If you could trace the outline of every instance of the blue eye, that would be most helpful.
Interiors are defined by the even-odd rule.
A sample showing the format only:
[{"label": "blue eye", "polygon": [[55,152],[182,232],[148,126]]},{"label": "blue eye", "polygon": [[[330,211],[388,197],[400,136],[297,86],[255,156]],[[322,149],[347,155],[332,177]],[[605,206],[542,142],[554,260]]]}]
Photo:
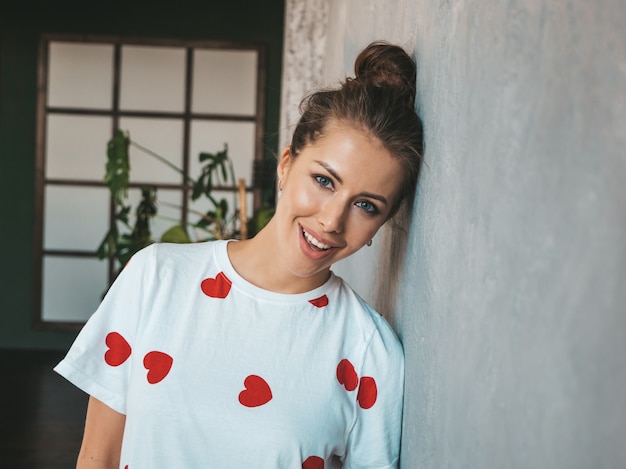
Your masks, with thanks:
[{"label": "blue eye", "polygon": [[318,176],[315,176],[315,179],[320,186],[325,187],[332,187],[332,183],[331,179],[325,176],[320,175],[316,175]]},{"label": "blue eye", "polygon": [[377,214],[378,210],[374,204],[366,200],[362,200],[355,203],[356,206],[362,209],[369,214]]}]

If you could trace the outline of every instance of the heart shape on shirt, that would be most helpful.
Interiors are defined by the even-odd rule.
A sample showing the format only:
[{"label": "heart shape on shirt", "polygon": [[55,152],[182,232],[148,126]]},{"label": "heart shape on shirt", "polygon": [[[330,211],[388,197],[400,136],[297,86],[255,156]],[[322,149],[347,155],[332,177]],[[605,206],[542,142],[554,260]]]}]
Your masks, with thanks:
[{"label": "heart shape on shirt", "polygon": [[320,297],[312,300],[309,300],[310,303],[319,308],[321,308],[327,306],[329,302],[328,297],[324,295]]},{"label": "heart shape on shirt", "polygon": [[208,278],[204,279],[201,283],[201,289],[204,294],[210,297],[223,299],[228,295],[232,285],[232,283],[224,273],[220,271],[215,278]]},{"label": "heart shape on shirt", "polygon": [[131,347],[122,335],[117,332],[110,332],[105,339],[105,343],[109,349],[105,352],[104,359],[107,364],[114,367],[118,366],[125,362],[130,356],[132,351]]},{"label": "heart shape on shirt", "polygon": [[250,375],[244,379],[244,390],[239,393],[239,402],[246,407],[256,407],[261,406],[269,402],[272,398],[271,390],[267,382],[259,376],[255,375]]},{"label": "heart shape on shirt", "polygon": [[147,381],[151,384],[155,384],[163,380],[168,375],[173,363],[173,358],[169,355],[163,352],[157,351],[151,351],[144,356],[143,365],[148,370],[147,377]]},{"label": "heart shape on shirt", "polygon": [[315,456],[310,456],[304,461],[302,465],[302,469],[323,469],[324,467],[324,461],[321,457]]},{"label": "heart shape on shirt", "polygon": [[357,401],[362,409],[368,409],[372,407],[375,403],[377,399],[377,387],[374,378],[365,376],[361,378],[358,392],[357,397]]},{"label": "heart shape on shirt", "polygon": [[354,367],[350,361],[346,359],[340,361],[337,367],[336,374],[338,380],[340,384],[342,384],[347,391],[351,391],[355,390],[358,384],[359,379]]}]

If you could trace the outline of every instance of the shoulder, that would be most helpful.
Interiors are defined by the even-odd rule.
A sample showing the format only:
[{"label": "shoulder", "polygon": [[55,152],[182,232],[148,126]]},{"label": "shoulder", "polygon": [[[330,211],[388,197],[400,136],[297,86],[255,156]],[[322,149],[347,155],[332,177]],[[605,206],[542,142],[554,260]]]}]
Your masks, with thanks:
[{"label": "shoulder", "polygon": [[161,243],[163,242],[154,243],[137,252],[131,259],[130,265],[135,260],[139,260],[143,262],[154,262],[157,267],[169,263],[177,263],[182,261],[193,262],[191,261],[200,262],[205,261],[217,251],[226,241],[212,241],[192,243]]},{"label": "shoulder", "polygon": [[157,258],[162,259],[173,257],[192,257],[210,254],[214,252],[226,243],[226,241],[219,240],[215,241],[210,241],[190,243],[154,243],[143,250],[152,250]]},{"label": "shoulder", "polygon": [[215,263],[216,254],[225,241],[211,241],[195,243],[154,243],[135,253],[120,273],[120,277],[138,276],[144,279],[144,286],[154,281],[170,281],[186,274],[193,275],[194,271],[198,275]]},{"label": "shoulder", "polygon": [[340,300],[350,321],[354,323],[354,327],[358,330],[358,335],[368,344],[375,342],[380,343],[392,356],[403,356],[403,352],[401,342],[389,322],[370,305],[342,279],[340,279],[341,283],[340,294]]}]

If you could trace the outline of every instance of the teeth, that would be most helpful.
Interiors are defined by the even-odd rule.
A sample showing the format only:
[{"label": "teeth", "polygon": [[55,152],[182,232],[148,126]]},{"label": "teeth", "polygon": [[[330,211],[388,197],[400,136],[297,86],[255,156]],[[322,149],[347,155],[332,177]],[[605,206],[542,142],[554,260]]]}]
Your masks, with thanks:
[{"label": "teeth", "polygon": [[319,249],[323,250],[327,250],[332,246],[325,244],[321,243],[308,233],[304,230],[303,229],[303,233],[308,242]]}]

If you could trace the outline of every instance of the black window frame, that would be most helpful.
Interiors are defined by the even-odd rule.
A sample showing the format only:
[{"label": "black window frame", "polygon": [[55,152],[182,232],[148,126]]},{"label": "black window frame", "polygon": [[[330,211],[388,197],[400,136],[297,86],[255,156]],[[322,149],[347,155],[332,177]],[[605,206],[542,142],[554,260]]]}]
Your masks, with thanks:
[{"label": "black window frame", "polygon": [[[265,145],[264,141],[267,70],[267,49],[264,44],[252,42],[187,40],[160,38],[63,34],[41,34],[39,45],[36,123],[34,237],[33,326],[38,329],[75,331],[81,329],[85,322],[59,321],[50,321],[42,319],[43,275],[43,263],[45,256],[54,256],[84,258],[96,258],[97,245],[90,251],[67,249],[44,249],[45,188],[49,185],[72,187],[106,187],[104,180],[84,180],[65,178],[48,178],[45,173],[46,161],[46,117],[51,114],[98,116],[112,117],[111,136],[119,127],[120,117],[133,117],[179,119],[183,121],[183,172],[189,174],[190,148],[190,132],[192,120],[255,122],[255,141],[252,165],[253,173],[252,181],[248,181],[246,192],[253,195],[253,210],[261,209],[263,202],[265,175],[264,151]],[[185,67],[185,106],[183,112],[130,111],[120,109],[121,48],[127,45],[185,48],[186,52]],[[48,106],[48,81],[49,47],[50,42],[73,42],[85,44],[105,44],[114,46],[112,103],[110,109],[94,109]],[[195,113],[191,110],[193,82],[193,52],[197,49],[232,50],[254,50],[257,54],[256,108],[254,115]],[[149,183],[158,189],[169,189],[180,190],[183,194],[182,200],[181,223],[188,219],[189,186],[182,183],[182,179],[180,184],[162,183]],[[108,259],[108,278],[109,284],[114,280],[116,269],[114,260]],[[114,220],[114,204],[110,199],[108,218],[110,227]],[[219,186],[215,190],[238,191],[236,186]],[[130,182],[129,188],[138,188],[146,184]]]}]

